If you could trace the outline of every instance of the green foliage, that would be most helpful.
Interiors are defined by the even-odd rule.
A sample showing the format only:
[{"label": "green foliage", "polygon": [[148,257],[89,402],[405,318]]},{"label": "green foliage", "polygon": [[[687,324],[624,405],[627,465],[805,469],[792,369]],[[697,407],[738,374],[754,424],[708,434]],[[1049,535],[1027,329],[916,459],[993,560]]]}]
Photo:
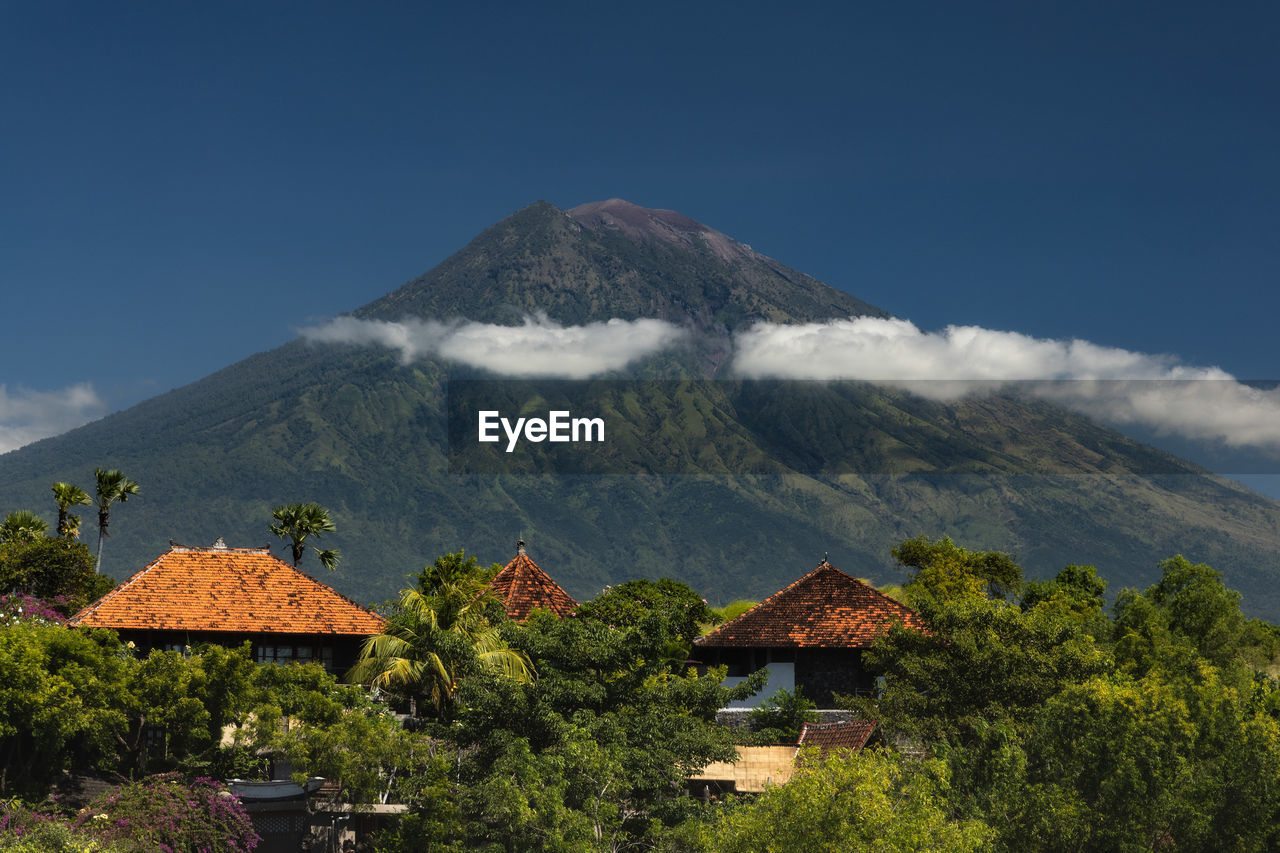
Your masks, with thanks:
[{"label": "green foliage", "polygon": [[295,779],[300,782],[311,776],[322,776],[338,783],[346,801],[358,803],[410,802],[417,805],[425,794],[424,787],[439,789],[439,783],[448,777],[449,761],[436,751],[426,735],[406,729],[385,705],[375,702],[360,688],[339,685],[316,664],[259,668],[255,684],[262,691],[249,724],[237,734],[237,742],[287,758],[296,770]]},{"label": "green foliage", "polygon": [[48,528],[48,524],[29,510],[17,510],[8,514],[0,525],[0,543],[32,543],[43,537]]},{"label": "green foliage", "polygon": [[805,697],[798,685],[793,691],[782,688],[747,714],[752,733],[752,742],[762,744],[791,744],[796,743],[804,723],[818,721],[815,703]]},{"label": "green foliage", "polygon": [[443,720],[452,712],[459,680],[470,674],[489,671],[517,681],[530,681],[536,673],[525,654],[509,647],[497,626],[506,620],[505,613],[486,583],[493,574],[478,567],[474,558],[465,559],[462,551],[440,557],[418,576],[419,589],[407,589],[389,615],[384,631],[364,641],[359,660],[348,675],[353,680],[410,700],[426,700]]},{"label": "green foliage", "polygon": [[99,597],[115,585],[111,579],[95,574],[93,557],[85,544],[57,538],[41,537],[29,542],[10,541],[0,544],[0,589],[14,590],[46,600],[62,599],[61,609],[69,615]]},{"label": "green foliage", "polygon": [[508,623],[503,631],[533,662],[540,678],[523,684],[479,674],[460,683],[458,724],[445,733],[461,747],[460,800],[467,842],[477,848],[540,850],[597,850],[656,844],[668,827],[685,820],[687,801],[680,796],[687,776],[714,760],[728,760],[734,753],[729,731],[714,722],[715,712],[733,697],[760,689],[762,678],[733,693],[722,687],[723,669],[700,677],[695,671],[674,672],[667,651],[689,628],[683,594],[651,599],[652,608],[632,608],[633,598],[604,593],[598,614],[630,615],[635,624],[619,626],[593,618],[558,618],[546,613],[535,614],[524,627]]},{"label": "green foliage", "polygon": [[255,702],[250,677],[254,669],[247,646],[233,650],[211,647],[189,657],[170,651],[157,651],[139,659],[111,633],[22,623],[0,630],[0,755],[5,769],[0,774],[0,793],[40,791],[52,775],[62,770],[138,773],[179,765],[196,768],[213,760],[225,725],[242,720]]},{"label": "green foliage", "polygon": [[56,527],[56,535],[65,539],[75,539],[79,537],[80,517],[69,514],[70,507],[78,505],[93,505],[93,500],[86,491],[76,485],[64,482],[55,482],[52,486],[52,490],[59,512]]},{"label": "green foliage", "polygon": [[0,781],[0,793],[39,791],[50,775],[63,769],[118,766],[120,741],[131,733],[130,684],[134,663],[123,654],[115,638],[67,630],[61,627],[20,624],[0,631]]},{"label": "green foliage", "polygon": [[1219,573],[1205,564],[1192,564],[1180,555],[1160,563],[1163,573],[1160,581],[1143,593],[1125,589],[1117,599],[1115,625],[1117,656],[1127,670],[1139,674],[1155,668],[1179,669],[1190,655],[1199,655],[1232,676],[1236,682],[1251,680],[1253,669],[1271,667],[1280,653],[1280,640],[1274,627],[1260,621],[1245,618],[1239,609],[1240,594],[1226,588]]},{"label": "green foliage", "polygon": [[[336,526],[325,508],[313,502],[276,506],[272,512],[273,521],[268,530],[276,536],[289,541],[293,564],[296,568],[306,552],[308,539],[318,539],[325,533],[336,532]],[[311,545],[323,567],[331,571],[335,570],[340,558],[340,552],[335,549],[322,549]]]},{"label": "green foliage", "polygon": [[417,589],[425,595],[443,594],[450,586],[466,585],[479,594],[486,584],[501,570],[501,566],[495,563],[487,567],[481,566],[474,555],[467,556],[464,549],[438,556],[432,564],[423,568],[417,577]]},{"label": "green foliage", "polygon": [[126,840],[102,840],[91,827],[79,828],[60,816],[39,813],[14,800],[0,801],[0,851],[7,853],[138,853],[138,847]]},{"label": "green foliage", "polygon": [[708,623],[705,627],[705,632],[709,632],[715,625],[735,619],[755,606],[760,602],[750,599],[738,598],[721,607],[712,609],[718,618],[718,622]]},{"label": "green foliage", "polygon": [[487,567],[480,565],[475,555],[467,557],[464,550],[441,555],[418,573],[416,584],[417,590],[437,614],[437,621],[446,625],[453,625],[461,618],[480,618],[492,625],[505,620],[505,610],[487,585],[501,571],[501,566],[495,563]]},{"label": "green foliage", "polygon": [[879,701],[861,704],[888,729],[919,738],[952,742],[972,734],[979,725],[1005,719],[1022,726],[1061,688],[1112,668],[1110,656],[1096,644],[1083,623],[1046,602],[1024,611],[1014,604],[970,596],[921,608],[920,612],[932,630],[927,634],[896,627],[863,656],[866,664],[886,678]]},{"label": "green foliage", "polygon": [[660,611],[672,621],[675,637],[688,644],[701,633],[701,624],[718,624],[720,617],[701,596],[685,583],[667,578],[658,581],[634,580],[606,588],[602,594],[580,606],[577,614],[579,618],[594,620],[619,628],[639,625],[651,612]]},{"label": "green foliage", "polygon": [[1279,685],[1263,672],[1275,659],[1275,629],[1240,615],[1238,595],[1225,587],[1214,570],[1176,557],[1161,563],[1162,579],[1142,594],[1128,589],[1120,594],[1113,621],[1102,610],[1105,584],[1091,567],[1068,566],[1054,580],[1030,585],[1018,606],[976,595],[919,598],[929,635],[895,630],[866,656],[886,679],[879,700],[861,702],[895,740],[932,753],[950,767],[950,806],[995,828],[992,848],[999,851],[1274,850],[1280,811]]},{"label": "green foliage", "polygon": [[1023,571],[1009,555],[1002,552],[977,552],[955,545],[948,536],[934,542],[924,535],[905,541],[892,549],[891,554],[900,565],[915,571],[907,591],[917,597],[931,597],[944,599],[985,594],[1002,599],[1011,593],[1020,592],[1023,586]]},{"label": "green foliage", "polygon": [[1090,610],[1101,610],[1105,603],[1106,581],[1098,577],[1094,567],[1072,565],[1065,567],[1052,581],[1038,581],[1028,584],[1021,600],[1021,605],[1024,610],[1029,610],[1041,601],[1060,596],[1074,609],[1081,611]]},{"label": "green foliage", "polygon": [[138,494],[140,490],[139,484],[127,478],[121,470],[97,468],[95,472],[96,495],[95,502],[98,512],[98,527],[99,531],[95,571],[101,572],[103,543],[105,538],[109,536],[110,507],[114,504],[127,502],[130,497]]},{"label": "green foliage", "polygon": [[756,800],[727,809],[721,818],[706,829],[706,848],[713,853],[793,853],[798,850],[819,853],[853,853],[857,851],[938,851],[944,853],[984,850],[994,833],[983,821],[953,817],[948,806],[949,776],[947,765],[937,761],[919,763],[888,752],[868,751],[856,754],[837,754],[821,760],[806,760],[787,784],[770,788]]},{"label": "green foliage", "polygon": [[[1031,584],[1017,602],[970,593],[918,598],[928,633],[894,628],[864,658],[882,679],[879,697],[857,701],[893,748],[805,761],[792,781],[749,801],[701,802],[684,794],[685,780],[709,762],[733,759],[732,732],[714,722],[717,709],[762,687],[765,673],[727,691],[721,669],[699,674],[674,656],[702,615],[687,586],[649,581],[611,588],[568,619],[537,612],[524,626],[504,620],[477,592],[492,571],[460,552],[435,560],[393,614],[421,652],[438,655],[449,680],[449,714],[407,727],[359,686],[339,684],[318,665],[254,666],[247,647],[135,655],[111,634],[27,624],[0,629],[0,786],[5,794],[41,798],[51,773],[64,769],[146,773],[165,767],[247,774],[262,754],[289,759],[299,775],[333,778],[352,803],[406,802],[413,812],[378,838],[378,850],[588,851],[635,849],[727,852],[741,850],[1248,851],[1280,848],[1280,685],[1268,674],[1277,646],[1275,628],[1239,614],[1239,599],[1211,568],[1176,557],[1161,564],[1162,579],[1144,592],[1122,592],[1111,619],[1103,609],[1104,583],[1090,566],[1067,566],[1054,580]],[[780,694],[756,719],[795,726],[811,708],[798,692]],[[522,660],[538,679],[515,679],[484,663],[483,636]],[[49,849],[85,849],[91,820],[83,828],[41,827]],[[102,851],[157,849],[155,839],[137,843],[94,835]],[[135,812],[152,815],[169,808],[148,793]],[[235,734],[230,749],[218,743],[225,726]]]}]

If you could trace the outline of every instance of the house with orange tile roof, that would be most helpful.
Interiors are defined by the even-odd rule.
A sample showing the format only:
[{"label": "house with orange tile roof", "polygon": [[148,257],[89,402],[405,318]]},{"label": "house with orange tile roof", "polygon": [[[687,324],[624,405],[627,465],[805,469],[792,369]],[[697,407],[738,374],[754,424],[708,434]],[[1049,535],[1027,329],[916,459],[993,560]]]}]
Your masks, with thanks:
[{"label": "house with orange tile roof", "polygon": [[831,753],[842,750],[857,752],[865,747],[876,729],[877,723],[873,720],[849,720],[829,723],[817,723],[807,722],[803,724],[797,742],[797,750],[815,749],[820,757]]},{"label": "house with orange tile roof", "polygon": [[364,638],[382,632],[384,619],[271,554],[270,548],[230,548],[220,539],[208,548],[172,543],[168,551],[108,593],[73,616],[68,624],[112,629],[125,641],[132,641],[143,652],[154,648],[176,649],[207,642],[236,647],[249,639],[258,663],[317,662],[339,676],[352,666]]},{"label": "house with orange tile roof", "polygon": [[752,708],[781,689],[799,689],[820,708],[833,708],[835,694],[850,695],[874,689],[874,681],[861,664],[862,652],[895,623],[923,631],[924,623],[914,611],[833,566],[825,558],[817,568],[734,619],[694,641],[694,657],[705,666],[728,666],[726,685],[731,686],[763,667],[769,669],[770,681],[758,695],[730,706]]},{"label": "house with orange tile roof", "polygon": [[547,610],[562,618],[578,608],[578,603],[527,555],[524,541],[520,539],[517,543],[517,554],[488,584],[502,602],[509,618],[523,623],[534,609]]}]

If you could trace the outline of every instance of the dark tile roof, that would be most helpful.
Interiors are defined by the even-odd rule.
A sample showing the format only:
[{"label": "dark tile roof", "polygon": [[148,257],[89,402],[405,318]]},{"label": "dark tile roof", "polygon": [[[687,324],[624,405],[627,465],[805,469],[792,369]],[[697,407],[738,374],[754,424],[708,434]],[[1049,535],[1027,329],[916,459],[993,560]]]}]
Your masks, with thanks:
[{"label": "dark tile roof", "polygon": [[172,630],[202,632],[321,634],[368,636],[381,632],[384,619],[272,555],[268,547],[253,549],[229,548],[220,543],[210,547],[171,546],[170,550],[97,601],[73,616],[69,624],[125,630]]},{"label": "dark tile roof", "polygon": [[509,618],[518,621],[525,621],[533,609],[545,609],[560,617],[564,617],[576,609],[578,604],[525,553],[523,542],[517,544],[517,555],[488,584],[502,601]]},{"label": "dark tile roof", "polygon": [[808,723],[803,724],[797,744],[799,748],[811,747],[817,748],[820,754],[824,755],[834,750],[843,749],[853,751],[861,750],[866,744],[876,727],[876,721],[857,720],[824,724]]},{"label": "dark tile roof", "polygon": [[74,773],[63,770],[55,777],[48,790],[49,798],[56,801],[59,808],[74,811],[87,807],[98,797],[118,786],[129,783],[127,778],[116,774],[91,772],[87,773]]},{"label": "dark tile roof", "polygon": [[866,648],[893,623],[898,622],[909,628],[924,629],[924,623],[912,610],[832,566],[824,560],[816,569],[754,607],[693,642],[700,647],[789,647]]}]

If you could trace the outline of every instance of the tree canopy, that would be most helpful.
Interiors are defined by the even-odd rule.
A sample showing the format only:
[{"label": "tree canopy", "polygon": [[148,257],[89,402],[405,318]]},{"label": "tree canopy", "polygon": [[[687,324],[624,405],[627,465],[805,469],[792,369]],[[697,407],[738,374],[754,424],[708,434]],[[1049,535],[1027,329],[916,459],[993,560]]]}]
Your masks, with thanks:
[{"label": "tree canopy", "polygon": [[[294,568],[298,566],[307,549],[307,539],[318,539],[326,533],[335,532],[337,528],[327,509],[313,502],[278,505],[272,512],[273,522],[268,526],[271,533],[289,542]],[[335,549],[322,549],[312,545],[322,566],[330,571],[335,570],[341,553]]]},{"label": "tree canopy", "polygon": [[[862,656],[879,680],[877,695],[847,698],[851,710],[876,720],[881,744],[856,753],[804,754],[791,781],[753,797],[690,797],[687,780],[710,762],[733,760],[737,734],[715,721],[718,709],[763,687],[764,670],[729,690],[722,670],[691,667],[683,652],[707,614],[697,593],[676,581],[643,581],[611,587],[564,619],[538,610],[523,624],[512,622],[485,591],[494,571],[459,551],[433,561],[388,613],[388,631],[367,651],[362,679],[384,686],[380,696],[339,681],[316,664],[256,665],[247,646],[140,653],[110,632],[64,628],[40,619],[0,623],[0,798],[42,799],[54,774],[62,770],[259,777],[265,757],[288,759],[298,777],[320,775],[336,781],[349,803],[402,802],[411,810],[378,839],[379,851],[593,851],[635,849],[723,853],[745,850],[1247,851],[1280,849],[1280,655],[1280,631],[1240,612],[1240,599],[1212,568],[1176,555],[1160,564],[1161,578],[1144,590],[1124,589],[1108,607],[1105,582],[1091,566],[1068,565],[1056,577],[1018,586],[1021,571],[1008,555],[970,551],[948,541],[914,540],[898,554],[919,568],[908,590],[929,630],[893,628]],[[87,547],[46,536],[35,543],[0,544],[0,582],[67,588],[50,554],[71,554],[75,579],[92,574]],[[794,692],[758,714],[794,726],[811,708]],[[402,723],[397,701],[419,697],[423,712]]]}]

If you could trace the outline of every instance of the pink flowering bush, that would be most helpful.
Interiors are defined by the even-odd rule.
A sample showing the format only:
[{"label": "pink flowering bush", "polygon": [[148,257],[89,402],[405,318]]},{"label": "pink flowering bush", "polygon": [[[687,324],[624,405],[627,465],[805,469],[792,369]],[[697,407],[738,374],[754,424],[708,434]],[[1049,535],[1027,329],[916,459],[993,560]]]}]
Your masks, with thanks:
[{"label": "pink flowering bush", "polygon": [[157,776],[138,782],[123,785],[99,797],[77,817],[77,826],[108,842],[126,842],[125,849],[164,853],[248,853],[256,848],[259,840],[242,805],[225,787],[211,779],[199,778],[188,784],[172,776]]},{"label": "pink flowering bush", "polygon": [[55,608],[65,603],[67,596],[59,596],[55,599],[47,601],[22,593],[14,593],[0,596],[0,626],[8,626],[23,622],[52,625],[65,623],[68,619]]}]

